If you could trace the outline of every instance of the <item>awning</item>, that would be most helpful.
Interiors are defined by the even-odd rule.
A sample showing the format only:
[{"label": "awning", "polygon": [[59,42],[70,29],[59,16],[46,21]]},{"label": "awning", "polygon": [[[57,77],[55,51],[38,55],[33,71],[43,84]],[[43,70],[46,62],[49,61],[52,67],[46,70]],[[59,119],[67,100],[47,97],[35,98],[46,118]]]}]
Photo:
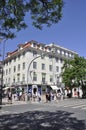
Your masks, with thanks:
[{"label": "awning", "polygon": [[57,90],[60,89],[56,86],[50,86],[53,90]]},{"label": "awning", "polygon": [[9,87],[5,87],[5,88],[2,89],[5,90],[9,89]]},{"label": "awning", "polygon": [[15,87],[7,87],[3,88],[3,90],[6,90],[14,88]]}]

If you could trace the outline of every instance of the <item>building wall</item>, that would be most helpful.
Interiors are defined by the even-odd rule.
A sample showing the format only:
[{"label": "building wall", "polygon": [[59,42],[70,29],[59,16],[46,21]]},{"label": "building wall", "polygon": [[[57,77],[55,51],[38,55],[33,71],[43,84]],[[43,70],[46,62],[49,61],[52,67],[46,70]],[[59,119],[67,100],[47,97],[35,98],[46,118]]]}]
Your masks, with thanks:
[{"label": "building wall", "polygon": [[[18,49],[8,54],[4,62],[5,63],[4,68],[4,83],[7,87],[8,86],[16,85],[14,86],[21,85],[27,86],[27,80],[29,85],[34,84],[40,85],[43,84],[42,79],[42,73],[46,75],[46,77],[45,84],[49,85],[56,84],[58,79],[60,83],[62,79],[61,78],[61,77],[58,78],[61,72],[61,68],[64,62],[64,59],[69,59],[73,58],[76,53],[77,55],[77,53],[67,49],[54,44],[47,45],[39,43],[34,41],[31,41],[24,44],[20,45]],[[36,73],[37,75],[37,81],[33,81],[33,74]],[[33,67],[33,62],[37,63],[37,69],[34,69]],[[49,69],[49,65],[51,65],[53,67],[51,72]],[[46,65],[44,70],[42,70],[42,64]],[[45,54],[45,57],[41,57],[42,53]],[[52,79],[50,83],[50,76],[53,77],[53,81]],[[23,69],[23,63],[25,63],[25,69]],[[14,66],[16,67],[16,71],[14,73]],[[20,70],[18,70],[18,66],[20,65]],[[58,68],[59,68],[58,72],[57,70],[56,72],[56,65],[58,70]],[[28,68],[30,65],[29,71],[28,73]],[[39,58],[36,57],[40,56],[39,57]],[[33,61],[32,63],[32,59]],[[25,80],[24,78],[25,76]],[[28,80],[27,78],[28,76]]]}]

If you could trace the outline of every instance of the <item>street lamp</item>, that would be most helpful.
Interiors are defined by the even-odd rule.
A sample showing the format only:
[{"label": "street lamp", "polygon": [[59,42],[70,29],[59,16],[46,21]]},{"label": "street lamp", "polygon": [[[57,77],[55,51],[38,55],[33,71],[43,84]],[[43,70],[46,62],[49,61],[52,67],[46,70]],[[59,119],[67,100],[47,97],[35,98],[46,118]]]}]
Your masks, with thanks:
[{"label": "street lamp", "polygon": [[2,105],[2,93],[3,81],[3,70],[2,61],[0,64],[0,105]]},{"label": "street lamp", "polygon": [[0,64],[0,105],[2,105],[2,97],[3,85],[3,68],[4,62],[5,50],[5,43],[7,39],[0,38],[0,44],[3,40],[3,51],[2,60]]}]

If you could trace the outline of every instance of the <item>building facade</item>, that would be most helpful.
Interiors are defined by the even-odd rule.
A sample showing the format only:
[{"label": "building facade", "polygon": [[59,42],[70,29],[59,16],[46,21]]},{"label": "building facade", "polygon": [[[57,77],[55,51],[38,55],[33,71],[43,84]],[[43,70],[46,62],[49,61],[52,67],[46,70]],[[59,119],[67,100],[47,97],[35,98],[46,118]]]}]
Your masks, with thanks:
[{"label": "building facade", "polygon": [[27,42],[24,44],[19,44],[17,49],[16,50],[12,52],[8,52],[6,57],[4,61],[4,71],[3,82],[6,87],[12,87],[12,86],[16,87],[20,86],[27,89],[27,87],[31,87],[32,85],[36,85],[40,88],[44,87],[42,86],[48,87],[53,85],[57,85],[56,86],[62,85],[62,79],[60,75],[62,71],[62,67],[65,59],[73,59],[75,54],[78,54],[75,52],[70,50],[63,47],[59,46],[55,44],[46,44],[38,43],[37,41],[33,41]]}]

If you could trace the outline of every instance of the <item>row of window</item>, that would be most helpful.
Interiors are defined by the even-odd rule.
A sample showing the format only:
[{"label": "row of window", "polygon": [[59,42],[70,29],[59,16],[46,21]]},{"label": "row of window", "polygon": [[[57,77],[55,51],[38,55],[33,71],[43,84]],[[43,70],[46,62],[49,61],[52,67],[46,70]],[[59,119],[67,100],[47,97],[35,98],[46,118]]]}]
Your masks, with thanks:
[{"label": "row of window", "polygon": [[[56,63],[63,63],[64,61],[64,59],[56,57],[54,59]],[[10,61],[5,63],[5,66],[7,66],[11,65],[11,60]],[[51,61],[53,60],[53,56],[50,55],[49,58],[50,62]],[[15,59],[11,59],[15,61],[13,62],[16,62],[16,58],[13,58]],[[43,59],[46,57],[41,57]],[[36,56],[35,55],[35,57],[36,57]]]},{"label": "row of window", "polygon": [[[18,54],[20,55],[14,57],[14,58],[9,60],[9,61],[4,64],[6,65],[10,65],[12,63],[10,62],[15,62],[20,60],[20,59],[24,58],[27,52],[23,51],[25,52],[22,52],[22,54]],[[54,58],[56,62],[60,62],[61,63],[65,60],[63,58],[55,57],[52,57],[55,55],[50,55],[48,56],[49,60],[53,60],[51,59]],[[31,50],[33,51],[29,50],[28,49],[29,53],[31,53],[33,57],[36,57],[38,55],[37,51]],[[65,56],[66,58],[66,55]]]},{"label": "row of window", "polygon": [[[48,47],[46,50],[49,51],[53,52],[52,51],[55,53],[66,56],[74,58],[73,57],[75,56],[69,52],[59,48]],[[35,43],[33,43],[32,47],[37,47],[39,46]],[[45,47],[43,46],[44,47],[40,46],[39,47],[40,49],[45,50]],[[34,54],[37,54],[36,50],[35,52],[34,50]]]},{"label": "row of window", "polygon": [[[10,65],[13,60],[15,63],[17,59],[19,62],[20,59],[25,57],[25,50],[23,53],[18,55],[19,56],[15,56],[12,60],[11,58],[7,63],[6,61],[5,65]],[[22,56],[22,57],[21,58],[21,56]]]},{"label": "row of window", "polygon": [[[43,63],[42,62],[41,69],[42,70],[46,70],[46,65]],[[33,62],[33,69],[37,69],[37,62]],[[53,65],[49,65],[49,71],[53,71]],[[55,71],[58,72],[59,72],[59,68],[61,67],[57,66],[56,67]]]},{"label": "row of window", "polygon": [[[22,69],[21,66],[21,64],[18,64],[18,66],[14,66],[13,69],[12,73],[13,71],[13,73],[21,71],[21,69],[23,70],[26,68],[25,63],[24,61],[22,64]],[[43,62],[41,65],[41,70],[46,70],[47,69],[45,64]],[[33,69],[37,69],[38,65],[37,67],[37,62],[33,62]],[[6,70],[6,75],[11,74],[11,68],[7,69]],[[58,66],[56,66],[56,70],[54,66],[54,68],[56,72],[59,72],[60,67]],[[49,71],[53,71],[53,65],[49,65]],[[5,72],[4,73],[5,75]]]},{"label": "row of window", "polygon": [[[12,78],[11,79],[9,78],[7,79],[6,77],[6,82],[4,83],[9,84],[11,80],[12,80],[13,83],[19,82],[18,83],[21,81],[20,79],[20,75],[20,74],[16,76],[18,77],[13,77],[13,81]],[[46,73],[41,73],[41,81],[42,83],[46,83]],[[35,72],[33,72],[32,82],[33,80],[33,82],[38,80],[37,77],[37,73]],[[50,75],[49,80],[49,82],[53,82],[53,75]],[[23,81],[25,84],[25,74],[22,74],[22,83]]]},{"label": "row of window", "polygon": [[[17,65],[19,66],[14,66],[13,69],[12,73],[13,72],[20,71],[20,67],[23,71],[25,68],[25,62],[22,63],[22,69],[20,64]],[[6,70],[6,75],[11,74],[11,68],[7,69]],[[5,70],[4,73],[5,75]]]}]

